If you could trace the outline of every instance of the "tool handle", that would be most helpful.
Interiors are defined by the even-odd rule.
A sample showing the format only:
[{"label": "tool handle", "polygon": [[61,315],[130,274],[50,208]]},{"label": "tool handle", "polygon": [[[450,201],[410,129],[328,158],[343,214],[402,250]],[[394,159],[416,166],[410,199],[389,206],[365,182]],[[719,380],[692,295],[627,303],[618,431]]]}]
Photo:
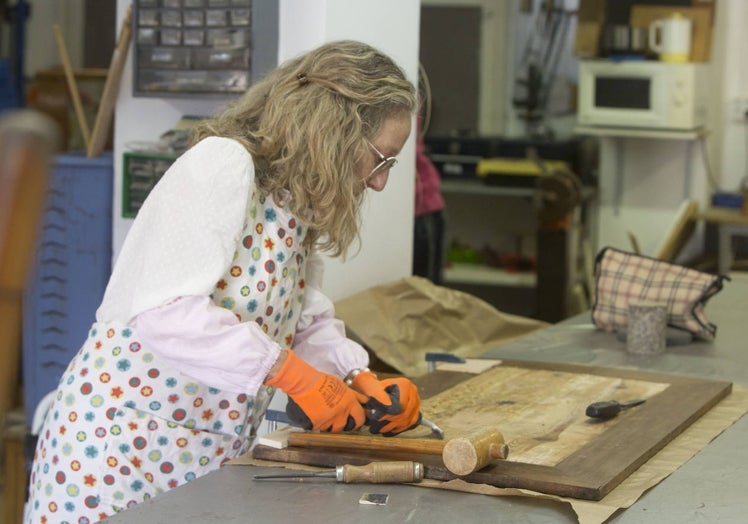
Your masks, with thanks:
[{"label": "tool handle", "polygon": [[364,466],[346,465],[337,467],[338,475],[338,481],[345,483],[361,482],[372,483],[405,483],[420,482],[423,477],[423,465],[412,461],[391,461],[389,462],[373,462]]},{"label": "tool handle", "polygon": [[608,419],[615,417],[621,411],[641,404],[646,401],[643,399],[638,399],[623,403],[614,400],[595,402],[587,406],[586,411],[586,415],[593,418]]},{"label": "tool handle", "polygon": [[622,407],[620,403],[616,401],[602,401],[598,402],[595,402],[587,406],[586,411],[586,415],[593,418],[606,419],[613,418],[621,411]]},{"label": "tool handle", "polygon": [[445,445],[444,441],[433,439],[415,439],[392,437],[378,437],[363,435],[356,435],[325,433],[292,432],[288,436],[288,445],[303,447],[323,447],[354,450],[418,453],[422,454],[441,455]]}]

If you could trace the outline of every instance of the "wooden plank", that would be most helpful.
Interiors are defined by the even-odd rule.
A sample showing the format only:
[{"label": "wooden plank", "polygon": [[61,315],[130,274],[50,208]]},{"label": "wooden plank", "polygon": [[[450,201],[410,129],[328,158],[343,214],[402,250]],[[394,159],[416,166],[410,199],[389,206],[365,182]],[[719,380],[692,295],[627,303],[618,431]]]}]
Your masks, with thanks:
[{"label": "wooden plank", "polygon": [[674,262],[678,255],[692,235],[696,226],[696,217],[698,214],[698,204],[695,200],[687,199],[681,205],[677,211],[674,219],[654,256],[658,259],[670,262]]},{"label": "wooden plank", "polygon": [[87,157],[96,157],[100,155],[104,148],[114,113],[114,108],[119,90],[119,86],[124,68],[131,40],[131,30],[132,6],[129,6],[122,24],[117,42],[111,60],[91,138],[87,145]]},{"label": "wooden plank", "polygon": [[[622,369],[617,369],[568,364],[504,360],[498,367],[477,375],[439,371],[415,379],[424,399],[424,412],[447,431],[447,438],[458,436],[454,428],[466,421],[485,420],[488,425],[498,413],[505,413],[506,426],[502,428],[510,448],[510,457],[461,479],[501,487],[514,487],[581,499],[599,500],[731,391],[732,383]],[[364,452],[319,448],[290,448],[279,450],[259,445],[252,452],[255,458],[331,467],[347,463],[364,464],[373,460],[418,460],[424,463],[426,478],[446,480],[457,478],[445,468],[438,456],[368,451]],[[587,401],[606,400],[611,398],[585,398],[585,395],[609,393],[611,387],[618,388],[622,394],[637,392],[647,397],[647,402],[608,421],[591,420],[578,412]],[[555,396],[553,389],[565,384],[567,388],[579,388],[578,394],[572,389]],[[455,406],[448,405],[450,398],[465,407],[448,415]],[[533,444],[546,450],[533,456]],[[487,379],[495,382],[508,381],[487,388]],[[512,390],[521,397],[519,401],[510,400]],[[441,414],[446,418],[434,418],[430,410]],[[520,458],[513,456],[513,449],[520,450]],[[498,392],[501,398],[485,398]],[[466,390],[472,391],[471,399],[466,398]],[[465,434],[475,428],[464,427]]]},{"label": "wooden plank", "polygon": [[85,116],[81,99],[65,43],[59,24],[53,24],[53,29],[60,56],[68,86],[69,91],[85,146],[88,148],[90,143],[90,133],[88,123]]}]

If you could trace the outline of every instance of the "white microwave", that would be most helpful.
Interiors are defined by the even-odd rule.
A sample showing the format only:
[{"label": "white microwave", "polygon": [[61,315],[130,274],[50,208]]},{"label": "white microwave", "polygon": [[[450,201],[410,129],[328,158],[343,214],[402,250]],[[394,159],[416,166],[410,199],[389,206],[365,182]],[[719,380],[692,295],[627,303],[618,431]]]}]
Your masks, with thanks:
[{"label": "white microwave", "polygon": [[637,61],[582,60],[579,67],[578,106],[578,125],[671,130],[692,130],[705,126],[707,117],[706,103],[707,99],[707,65],[702,63],[672,63],[642,60]]}]

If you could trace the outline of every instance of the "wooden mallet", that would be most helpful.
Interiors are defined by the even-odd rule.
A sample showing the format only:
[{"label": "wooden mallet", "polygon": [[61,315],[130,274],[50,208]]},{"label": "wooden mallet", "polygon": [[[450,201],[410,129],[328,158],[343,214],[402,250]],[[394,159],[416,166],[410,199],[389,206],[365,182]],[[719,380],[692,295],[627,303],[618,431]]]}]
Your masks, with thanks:
[{"label": "wooden mallet", "polygon": [[396,453],[407,453],[441,455],[445,465],[450,472],[462,476],[476,471],[488,465],[494,460],[508,458],[508,447],[501,432],[496,427],[486,427],[465,436],[443,441],[434,439],[389,438],[355,434],[341,434],[306,432],[286,429],[270,433],[260,438],[258,444],[280,449],[290,446],[301,447],[319,447],[366,451],[376,451]]},{"label": "wooden mallet", "polygon": [[497,428],[487,427],[478,430],[466,436],[455,438],[447,441],[442,452],[442,458],[445,465],[450,472],[461,476],[470,474],[483,468],[496,459],[506,459],[509,451],[502,434]]}]

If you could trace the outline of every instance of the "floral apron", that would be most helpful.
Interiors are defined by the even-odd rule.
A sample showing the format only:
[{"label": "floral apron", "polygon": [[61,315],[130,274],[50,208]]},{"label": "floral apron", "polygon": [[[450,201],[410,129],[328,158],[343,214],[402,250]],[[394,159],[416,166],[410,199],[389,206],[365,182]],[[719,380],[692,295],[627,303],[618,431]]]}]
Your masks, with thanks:
[{"label": "floral apron", "polygon": [[[117,323],[95,323],[85,343],[63,375],[39,437],[30,480],[30,496],[25,519],[26,523],[92,523],[213,471],[226,461],[248,452],[273,391],[263,387],[255,396],[226,392],[212,388],[176,370],[138,342],[136,329]],[[291,347],[303,299],[305,261],[308,254],[303,242],[305,230],[290,212],[255,192],[252,198],[245,227],[231,267],[219,281],[212,296],[215,303],[234,312],[242,322],[257,321],[265,333],[283,347]]]}]

